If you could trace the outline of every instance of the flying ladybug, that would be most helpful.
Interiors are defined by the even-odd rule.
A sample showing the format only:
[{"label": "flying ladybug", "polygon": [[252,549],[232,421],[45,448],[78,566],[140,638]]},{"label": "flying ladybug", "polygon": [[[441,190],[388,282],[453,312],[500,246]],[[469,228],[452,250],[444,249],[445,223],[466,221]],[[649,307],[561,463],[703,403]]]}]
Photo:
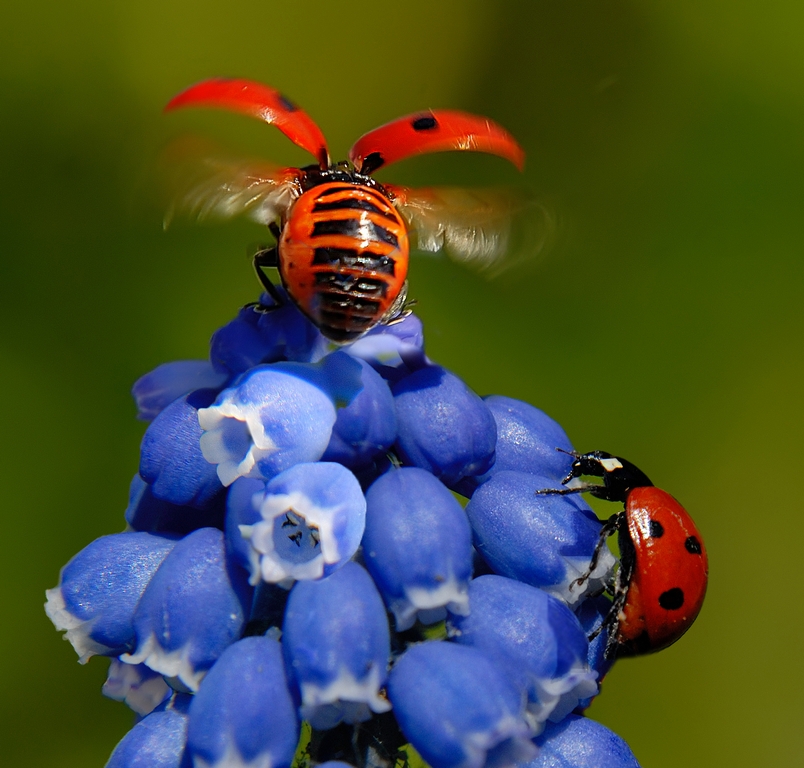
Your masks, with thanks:
[{"label": "flying ladybug", "polygon": [[[211,107],[244,114],[276,126],[295,144],[313,155],[315,163],[299,168],[282,168],[260,163],[223,163],[207,158],[205,175],[186,184],[174,206],[200,217],[232,217],[243,213],[268,226],[277,243],[254,254],[253,264],[262,285],[277,307],[286,300],[263,270],[276,267],[286,294],[332,343],[349,344],[379,324],[392,324],[408,314],[407,275],[412,234],[421,251],[445,250],[453,259],[485,266],[499,263],[508,251],[512,203],[501,191],[436,188],[413,190],[376,181],[371,174],[391,163],[420,154],[452,150],[484,152],[506,159],[521,171],[525,160],[522,148],[504,128],[487,118],[452,110],[433,110],[402,117],[365,134],[349,149],[348,160],[333,163],[322,131],[307,114],[272,87],[242,79],[212,79],[195,84],[173,98],[164,111],[193,107]],[[271,309],[257,304],[257,311]]]}]

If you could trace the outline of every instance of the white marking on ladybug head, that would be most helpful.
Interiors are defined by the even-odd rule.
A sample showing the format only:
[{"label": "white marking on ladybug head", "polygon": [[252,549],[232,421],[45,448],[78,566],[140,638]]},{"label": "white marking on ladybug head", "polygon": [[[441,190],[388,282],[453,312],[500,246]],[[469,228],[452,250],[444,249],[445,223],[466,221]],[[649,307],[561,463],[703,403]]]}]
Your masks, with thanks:
[{"label": "white marking on ladybug head", "polygon": [[611,472],[623,468],[623,464],[615,456],[610,458],[602,459],[599,460],[600,464],[606,472]]}]

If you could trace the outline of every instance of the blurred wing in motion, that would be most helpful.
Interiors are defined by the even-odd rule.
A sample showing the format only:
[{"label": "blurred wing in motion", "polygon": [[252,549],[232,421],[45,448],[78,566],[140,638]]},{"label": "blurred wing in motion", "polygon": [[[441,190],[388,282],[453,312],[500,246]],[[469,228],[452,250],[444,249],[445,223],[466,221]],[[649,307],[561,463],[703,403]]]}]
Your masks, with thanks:
[{"label": "blurred wing in motion", "polygon": [[533,258],[547,247],[554,237],[556,225],[552,211],[542,203],[520,191],[507,188],[482,188],[436,187],[413,190],[385,185],[392,194],[395,205],[410,227],[416,247],[421,251],[432,252],[443,250],[451,260],[465,264],[474,270],[494,275],[523,260]]},{"label": "blurred wing in motion", "polygon": [[162,158],[170,201],[163,221],[166,228],[176,216],[186,216],[200,220],[213,219],[229,219],[243,214],[264,225],[281,220],[291,204],[300,194],[299,169],[278,167],[264,161],[226,156],[211,144],[193,137],[183,137],[169,146]]}]

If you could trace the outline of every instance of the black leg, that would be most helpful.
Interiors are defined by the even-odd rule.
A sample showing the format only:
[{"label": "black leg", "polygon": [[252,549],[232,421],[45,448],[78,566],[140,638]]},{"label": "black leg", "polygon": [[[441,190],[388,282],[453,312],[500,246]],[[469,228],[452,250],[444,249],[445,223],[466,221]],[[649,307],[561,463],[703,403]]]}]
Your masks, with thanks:
[{"label": "black leg", "polygon": [[583,484],[570,488],[553,489],[553,488],[542,489],[535,491],[535,495],[568,495],[586,492],[591,492],[595,489],[606,487],[597,484],[583,483]]},{"label": "black leg", "polygon": [[278,254],[277,247],[275,246],[270,248],[262,249],[256,252],[253,257],[253,263],[255,271],[263,288],[274,301],[274,306],[265,306],[258,302],[248,305],[254,307],[255,311],[262,312],[267,312],[284,305],[285,299],[279,292],[268,276],[262,270],[266,268],[276,268],[278,265]]},{"label": "black leg", "polygon": [[607,539],[625,523],[624,513],[620,512],[613,515],[604,523],[600,531],[599,538],[591,557],[589,566],[586,572],[580,577],[571,584],[580,586],[588,580],[597,566],[600,554],[603,548],[606,544]]}]

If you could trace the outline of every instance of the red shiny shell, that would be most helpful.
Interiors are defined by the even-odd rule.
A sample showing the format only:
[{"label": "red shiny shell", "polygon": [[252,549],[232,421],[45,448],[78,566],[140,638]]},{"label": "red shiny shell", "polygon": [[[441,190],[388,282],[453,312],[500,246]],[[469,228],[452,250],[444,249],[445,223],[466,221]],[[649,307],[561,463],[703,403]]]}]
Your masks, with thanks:
[{"label": "red shiny shell", "polygon": [[708,574],[708,558],[700,533],[686,510],[671,496],[663,490],[651,486],[635,488],[628,494],[626,505],[627,533],[634,547],[635,563],[624,606],[620,617],[617,637],[621,656],[658,650],[675,642],[692,625],[700,610],[706,593]]},{"label": "red shiny shell", "polygon": [[418,154],[453,150],[491,153],[509,160],[521,171],[524,165],[525,152],[513,137],[501,126],[488,118],[451,110],[432,110],[399,118],[375,129],[364,135],[350,148],[349,159],[360,172],[369,174],[386,165]]},{"label": "red shiny shell", "polygon": [[263,84],[243,79],[231,78],[216,78],[196,83],[175,96],[164,108],[166,112],[189,107],[211,107],[241,113],[274,125],[297,145],[311,153],[323,168],[328,166],[329,158],[326,141],[319,127],[310,117],[277,90]]},{"label": "red shiny shell", "polygon": [[290,209],[279,243],[279,269],[282,280],[291,298],[328,338],[341,344],[354,340],[385,318],[405,288],[409,256],[409,243],[406,225],[388,198],[376,188],[342,182],[329,182],[314,187],[299,197]]}]

